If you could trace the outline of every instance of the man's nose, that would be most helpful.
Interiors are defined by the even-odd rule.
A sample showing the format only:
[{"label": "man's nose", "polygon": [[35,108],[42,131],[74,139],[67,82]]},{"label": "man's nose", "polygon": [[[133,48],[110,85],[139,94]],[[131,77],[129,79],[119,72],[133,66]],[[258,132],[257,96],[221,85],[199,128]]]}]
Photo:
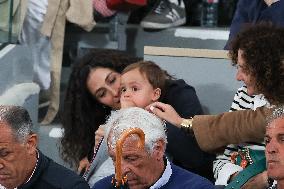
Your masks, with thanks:
[{"label": "man's nose", "polygon": [[272,141],[270,141],[266,146],[266,151],[269,153],[276,153],[277,152],[277,148],[276,144]]},{"label": "man's nose", "polygon": [[[2,162],[0,162],[0,169],[4,168],[4,164]],[[0,160],[1,161],[1,160]]]},{"label": "man's nose", "polygon": [[121,164],[122,174],[123,176],[127,176],[127,175],[130,171],[129,166],[128,168],[127,164],[122,162]]}]

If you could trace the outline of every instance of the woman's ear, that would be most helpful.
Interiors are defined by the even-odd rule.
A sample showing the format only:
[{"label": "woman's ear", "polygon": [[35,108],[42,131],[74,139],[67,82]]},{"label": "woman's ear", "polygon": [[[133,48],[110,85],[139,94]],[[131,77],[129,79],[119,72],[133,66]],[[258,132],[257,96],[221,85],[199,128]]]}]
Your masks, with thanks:
[{"label": "woman's ear", "polygon": [[152,100],[153,102],[158,100],[160,98],[161,94],[161,89],[160,88],[156,88],[155,90],[154,88],[154,94],[153,92]]}]

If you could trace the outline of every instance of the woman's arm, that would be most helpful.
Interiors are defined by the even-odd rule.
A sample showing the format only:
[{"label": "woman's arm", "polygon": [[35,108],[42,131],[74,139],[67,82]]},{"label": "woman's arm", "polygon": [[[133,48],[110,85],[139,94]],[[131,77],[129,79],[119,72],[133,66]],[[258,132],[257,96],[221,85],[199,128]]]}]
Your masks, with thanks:
[{"label": "woman's arm", "polygon": [[[225,146],[229,144],[236,144],[246,142],[259,142],[263,141],[266,125],[266,118],[270,111],[268,108],[261,107],[256,109],[255,111],[251,110],[243,110],[232,112],[228,112],[217,115],[194,116],[192,128],[197,141],[200,147],[205,151],[214,151]],[[229,129],[226,127],[230,127]]]},{"label": "woman's arm", "polygon": [[[210,152],[214,152],[225,146],[229,144],[236,144],[250,141],[251,142],[258,142],[263,141],[266,125],[266,118],[270,111],[268,108],[261,107],[256,109],[255,111],[251,110],[244,110],[232,112],[228,112],[217,115],[197,115],[193,117],[192,128],[194,134],[200,148],[205,151]],[[169,122],[178,127],[182,127],[180,126],[182,119],[170,105],[159,102],[155,102],[146,108],[161,118]]]}]

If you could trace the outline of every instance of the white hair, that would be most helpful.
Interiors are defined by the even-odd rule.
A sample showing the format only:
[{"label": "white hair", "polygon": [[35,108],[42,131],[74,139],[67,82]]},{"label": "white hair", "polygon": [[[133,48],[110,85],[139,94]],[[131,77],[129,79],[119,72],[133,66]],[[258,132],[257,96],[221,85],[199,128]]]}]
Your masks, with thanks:
[{"label": "white hair", "polygon": [[[116,143],[122,133],[126,130],[133,128],[140,128],[144,132],[145,136],[145,146],[148,151],[152,153],[154,148],[157,141],[162,139],[167,144],[167,139],[165,131],[165,123],[159,118],[155,115],[141,108],[135,107],[124,109],[113,111],[106,124],[107,128],[105,136],[108,140],[108,146],[115,150]],[[108,138],[110,134],[111,132],[111,138]]]},{"label": "white hair", "polygon": [[280,118],[284,118],[284,105],[280,105],[276,107],[275,107],[271,115],[269,117],[268,115],[267,122],[268,122],[267,127],[269,127],[271,123],[272,122],[276,119]]}]

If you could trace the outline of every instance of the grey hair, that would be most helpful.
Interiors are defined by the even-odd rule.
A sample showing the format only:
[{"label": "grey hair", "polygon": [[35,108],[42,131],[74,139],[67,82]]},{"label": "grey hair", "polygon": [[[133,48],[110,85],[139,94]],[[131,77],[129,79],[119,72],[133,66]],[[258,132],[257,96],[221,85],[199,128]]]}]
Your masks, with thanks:
[{"label": "grey hair", "polygon": [[267,124],[268,122],[267,126],[269,126],[271,123],[272,122],[276,119],[280,118],[284,118],[284,105],[277,105],[279,106],[275,107],[271,115],[267,117]]},{"label": "grey hair", "polygon": [[[148,152],[152,153],[157,141],[162,139],[166,145],[167,141],[167,137],[165,131],[165,123],[159,118],[153,114],[141,108],[135,107],[124,109],[113,111],[106,124],[107,128],[105,136],[108,140],[108,146],[114,149],[117,141],[122,133],[126,130],[133,128],[141,128],[145,135],[145,147]],[[134,135],[133,137],[139,137]]]},{"label": "grey hair", "polygon": [[32,127],[33,125],[31,119],[27,110],[20,106],[14,106],[0,105],[0,122],[2,122],[6,123],[8,127],[10,127],[13,132],[12,133],[17,141],[23,143],[26,139],[29,134],[32,133]]}]

